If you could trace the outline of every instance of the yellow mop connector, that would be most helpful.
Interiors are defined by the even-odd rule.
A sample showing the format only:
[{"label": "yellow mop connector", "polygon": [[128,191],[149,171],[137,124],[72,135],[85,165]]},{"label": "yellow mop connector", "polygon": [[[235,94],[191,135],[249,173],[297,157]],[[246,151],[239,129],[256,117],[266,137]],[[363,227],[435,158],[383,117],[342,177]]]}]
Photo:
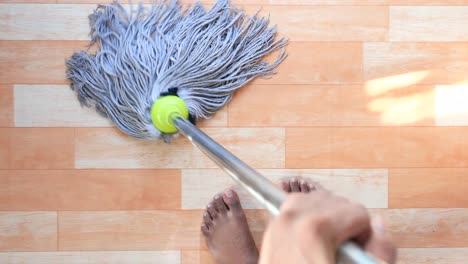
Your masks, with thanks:
[{"label": "yellow mop connector", "polygon": [[181,117],[188,120],[189,114],[188,107],[184,101],[180,98],[176,96],[172,95],[166,95],[168,96],[163,96],[156,100],[153,104],[151,110],[151,116],[152,122],[156,128],[162,132],[167,134],[176,133],[177,129],[172,122],[175,117]]}]

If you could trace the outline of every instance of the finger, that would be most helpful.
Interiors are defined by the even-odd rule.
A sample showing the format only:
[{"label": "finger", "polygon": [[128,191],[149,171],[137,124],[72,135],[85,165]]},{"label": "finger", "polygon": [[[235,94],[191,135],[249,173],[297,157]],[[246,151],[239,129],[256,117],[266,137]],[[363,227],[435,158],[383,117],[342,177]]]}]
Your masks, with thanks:
[{"label": "finger", "polygon": [[369,239],[365,245],[365,249],[370,253],[376,257],[390,264],[396,263],[396,256],[397,254],[396,249],[389,236],[386,234],[383,219],[380,214],[372,219],[372,231],[371,235]]},{"label": "finger", "polygon": [[330,216],[336,231],[336,240],[337,246],[348,240],[355,239],[359,242],[363,241],[364,242],[368,240],[371,233],[370,218],[368,213],[366,209],[361,205],[351,203],[342,198],[336,198],[335,203],[330,204],[331,207],[332,205],[335,209],[331,211],[332,216]]}]

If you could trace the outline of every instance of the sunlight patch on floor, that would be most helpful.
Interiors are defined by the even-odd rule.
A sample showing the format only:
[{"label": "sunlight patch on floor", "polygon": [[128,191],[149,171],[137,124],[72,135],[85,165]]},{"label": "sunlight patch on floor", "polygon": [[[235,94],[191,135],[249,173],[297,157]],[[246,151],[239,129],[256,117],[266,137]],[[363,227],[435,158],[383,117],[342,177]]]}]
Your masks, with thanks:
[{"label": "sunlight patch on floor", "polygon": [[430,71],[426,70],[421,71],[416,71],[402,74],[374,79],[366,82],[366,85],[365,85],[367,93],[371,96],[377,96],[395,90],[410,86],[418,83],[429,75]]},{"label": "sunlight patch on floor", "polygon": [[384,125],[402,125],[414,123],[427,118],[432,118],[434,114],[434,109],[433,105],[434,99],[434,91],[430,89],[430,91],[418,93],[409,96],[401,97],[386,97],[373,100],[368,105],[368,109],[373,112],[381,113],[381,123]]},{"label": "sunlight patch on floor", "polygon": [[440,85],[436,86],[435,93],[435,109],[436,125],[441,126],[464,126],[468,125],[468,84],[464,85]]}]

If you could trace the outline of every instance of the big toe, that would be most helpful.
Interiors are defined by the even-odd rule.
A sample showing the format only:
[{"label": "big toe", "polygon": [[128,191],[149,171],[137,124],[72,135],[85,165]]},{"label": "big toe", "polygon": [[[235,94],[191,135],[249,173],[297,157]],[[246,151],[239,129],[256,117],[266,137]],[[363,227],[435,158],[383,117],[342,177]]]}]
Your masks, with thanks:
[{"label": "big toe", "polygon": [[226,204],[229,208],[229,210],[234,212],[238,211],[242,211],[242,206],[241,208],[240,200],[237,193],[233,190],[231,189],[227,189],[223,194],[223,199]]}]

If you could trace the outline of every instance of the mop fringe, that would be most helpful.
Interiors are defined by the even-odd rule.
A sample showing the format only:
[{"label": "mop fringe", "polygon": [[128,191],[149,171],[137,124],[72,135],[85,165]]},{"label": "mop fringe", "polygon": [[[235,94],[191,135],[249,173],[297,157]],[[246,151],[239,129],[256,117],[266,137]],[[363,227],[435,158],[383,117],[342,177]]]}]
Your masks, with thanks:
[{"label": "mop fringe", "polygon": [[191,116],[197,119],[207,119],[231,100],[233,92],[257,77],[266,77],[275,73],[274,68],[286,58],[285,50],[280,51],[276,60],[271,63],[266,62],[262,57],[284,47],[287,43],[286,39],[276,37],[277,31],[275,27],[269,27],[269,20],[255,15],[249,17],[241,10],[229,5],[228,0],[219,0],[209,11],[197,2],[192,7],[180,4],[177,0],[153,3],[149,8],[140,4],[137,8],[127,8],[116,2],[106,5],[99,5],[95,12],[89,16],[91,31],[91,45],[98,43],[99,49],[94,55],[84,51],[76,52],[67,62],[67,76],[71,81],[71,87],[77,94],[80,103],[84,106],[95,108],[97,112],[108,118],[121,130],[130,136],[150,140],[163,139],[168,142],[173,135],[163,134],[155,128],[151,121],[150,110],[153,103],[163,94],[173,91],[186,102]]}]

